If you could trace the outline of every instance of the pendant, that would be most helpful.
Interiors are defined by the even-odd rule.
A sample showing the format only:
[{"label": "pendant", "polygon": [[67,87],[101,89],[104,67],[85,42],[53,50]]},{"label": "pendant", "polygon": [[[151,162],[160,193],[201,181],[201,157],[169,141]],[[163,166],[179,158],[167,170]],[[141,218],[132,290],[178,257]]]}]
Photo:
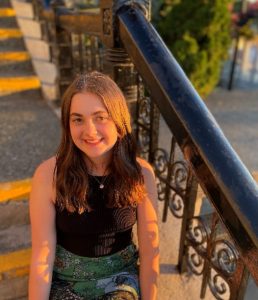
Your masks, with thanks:
[{"label": "pendant", "polygon": [[100,184],[99,188],[102,189],[104,188],[104,184]]}]

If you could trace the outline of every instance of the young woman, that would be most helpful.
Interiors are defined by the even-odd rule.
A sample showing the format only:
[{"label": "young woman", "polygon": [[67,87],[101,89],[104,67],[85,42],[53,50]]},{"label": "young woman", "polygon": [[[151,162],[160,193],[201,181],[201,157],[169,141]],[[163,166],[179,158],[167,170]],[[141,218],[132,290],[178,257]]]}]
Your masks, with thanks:
[{"label": "young woman", "polygon": [[[107,76],[98,72],[93,72],[88,74],[78,76],[68,88],[64,96],[62,106],[62,136],[57,155],[42,163],[36,170],[33,178],[30,202],[30,211],[32,234],[32,253],[29,283],[29,300],[66,299],[133,299],[152,300],[157,298],[157,278],[159,271],[158,228],[156,210],[156,187],[154,174],[150,165],[145,161],[136,157],[136,148],[133,141],[130,117],[124,96],[116,84]],[[132,240],[132,227],[137,222],[138,250]]]}]

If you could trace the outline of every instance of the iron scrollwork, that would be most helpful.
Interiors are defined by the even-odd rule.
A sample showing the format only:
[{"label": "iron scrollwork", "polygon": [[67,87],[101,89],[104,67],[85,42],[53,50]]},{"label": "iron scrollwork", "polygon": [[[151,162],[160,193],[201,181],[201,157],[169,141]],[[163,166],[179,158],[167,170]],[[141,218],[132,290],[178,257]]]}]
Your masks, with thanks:
[{"label": "iron scrollwork", "polygon": [[158,199],[162,201],[164,201],[166,196],[166,183],[164,179],[167,173],[168,164],[168,160],[167,153],[164,149],[156,149],[154,153],[154,157],[153,166],[155,171],[157,175],[156,180],[157,185]]},{"label": "iron scrollwork", "polygon": [[107,8],[103,10],[103,34],[107,35],[111,35],[112,31],[112,12],[110,8]]},{"label": "iron scrollwork", "polygon": [[238,258],[239,260],[239,254],[234,245],[230,241],[226,240],[216,240],[212,246],[211,259],[211,263],[214,268],[211,270],[208,283],[211,291],[215,298],[222,300],[229,299],[230,295],[230,286],[227,280],[233,275],[237,268]]},{"label": "iron scrollwork", "polygon": [[169,201],[169,206],[170,210],[175,217],[177,218],[181,218],[183,217],[184,205],[184,201],[183,196],[176,192],[172,190],[170,190]]},{"label": "iron scrollwork", "polygon": [[234,245],[227,240],[218,240],[214,242],[212,249],[212,263],[225,275],[223,276],[228,276],[232,275],[235,271],[237,266],[237,262],[239,258],[239,254]]},{"label": "iron scrollwork", "polygon": [[210,230],[200,217],[194,217],[189,221],[187,229],[186,238],[193,246],[203,253],[205,253],[207,249],[207,244],[210,233]]},{"label": "iron scrollwork", "polygon": [[188,266],[193,273],[200,276],[203,272],[204,266],[204,258],[207,252],[207,247],[208,241],[210,234],[210,230],[200,217],[193,217],[189,222],[187,227],[186,238],[188,243],[187,252],[187,262]]},{"label": "iron scrollwork", "polygon": [[150,117],[151,103],[151,99],[148,97],[144,97],[140,99],[139,100],[139,114],[138,119],[141,124],[147,126],[149,129],[150,121]]},{"label": "iron scrollwork", "polygon": [[168,157],[167,152],[163,149],[159,148],[155,150],[154,155],[154,160],[153,165],[156,172],[159,176],[165,176],[167,175],[168,165]]},{"label": "iron scrollwork", "polygon": [[216,299],[221,300],[226,300],[230,299],[230,289],[228,284],[222,276],[218,273],[217,273],[213,270],[211,270],[209,279],[208,284],[209,282],[209,287],[212,293]]},{"label": "iron scrollwork", "polygon": [[203,274],[204,266],[204,260],[197,252],[193,247],[188,247],[187,252],[187,264],[192,273],[198,276],[202,275]]}]

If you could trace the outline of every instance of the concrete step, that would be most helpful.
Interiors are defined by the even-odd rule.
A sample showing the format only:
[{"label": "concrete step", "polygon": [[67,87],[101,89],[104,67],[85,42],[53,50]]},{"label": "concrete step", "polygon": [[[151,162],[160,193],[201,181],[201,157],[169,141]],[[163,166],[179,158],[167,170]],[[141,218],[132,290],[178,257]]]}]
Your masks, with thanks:
[{"label": "concrete step", "polygon": [[[0,230],[0,253],[3,254],[8,254],[11,250],[12,252],[17,251],[29,248],[31,247],[31,241],[30,226],[29,223],[28,225],[29,219],[28,218],[27,223],[28,224],[21,225],[16,225],[18,224],[13,225],[6,229]],[[27,209],[28,211],[28,206]]]},{"label": "concrete step", "polygon": [[35,20],[35,18],[32,4],[28,2],[24,1],[12,0],[11,2],[14,9],[16,13],[16,17],[17,21],[19,27],[22,32],[26,47],[28,50],[32,59],[32,64],[35,71],[41,83],[41,87],[44,98],[48,100],[55,100],[59,97],[58,93],[57,80],[57,70],[55,65],[51,61],[49,45],[43,40],[42,27],[42,22]]},{"label": "concrete step", "polygon": [[[2,17],[0,16],[0,28],[17,28],[17,24],[16,19],[15,17]],[[0,10],[0,14],[1,16],[1,8]]]},{"label": "concrete step", "polygon": [[1,65],[5,63],[5,62],[9,63],[10,62],[19,62],[26,61],[30,59],[29,53],[25,51],[15,51],[10,52],[10,51],[8,52],[0,52],[0,63]]},{"label": "concrete step", "polygon": [[22,38],[22,33],[19,29],[13,28],[9,29],[7,28],[0,28],[0,40],[5,41],[8,39],[17,38]]},{"label": "concrete step", "polygon": [[[1,221],[0,226],[0,230],[8,230],[14,226],[20,226],[29,224],[28,201],[28,197],[31,190],[31,179],[23,179],[25,180],[14,181],[10,182],[0,183],[0,219]],[[0,237],[0,244],[5,243],[4,239],[1,243],[1,238]],[[12,230],[9,232],[15,234],[15,230]],[[2,252],[2,248],[0,245],[0,252]],[[17,231],[23,230],[22,227]]]},{"label": "concrete step", "polygon": [[37,89],[40,88],[40,82],[37,76],[27,76],[25,77],[10,77],[0,78],[0,95],[5,95],[16,92],[33,89]]},{"label": "concrete step", "polygon": [[4,61],[0,60],[0,78],[9,78],[15,76],[15,78],[18,77],[31,77],[35,75],[35,73],[32,64],[30,60],[22,61]]},{"label": "concrete step", "polygon": [[0,38],[0,46],[1,52],[12,52],[21,51],[25,51],[26,48],[25,47],[24,42],[22,38],[22,37],[20,38],[14,38],[6,40],[1,40]]},{"label": "concrete step", "polygon": [[25,300],[28,293],[28,282],[29,266],[31,253],[31,249],[29,248],[0,255],[0,300],[12,300],[16,299],[25,298]]},{"label": "concrete step", "polygon": [[0,18],[10,17],[14,17],[15,15],[15,10],[11,8],[0,8]]},{"label": "concrete step", "polygon": [[33,69],[28,52],[22,51],[20,52],[0,52],[0,77],[5,77],[12,76],[14,73],[16,77],[18,75],[25,75],[25,70],[29,75],[33,75]]},{"label": "concrete step", "polygon": [[12,8],[12,6],[10,0],[1,0],[0,3],[0,8]]},{"label": "concrete step", "polygon": [[28,213],[28,196],[31,189],[31,179],[25,179],[25,180],[10,182],[0,183],[0,217],[1,221],[0,228],[0,299],[6,300],[26,298],[27,294],[28,279],[31,250],[31,246],[30,229]]}]

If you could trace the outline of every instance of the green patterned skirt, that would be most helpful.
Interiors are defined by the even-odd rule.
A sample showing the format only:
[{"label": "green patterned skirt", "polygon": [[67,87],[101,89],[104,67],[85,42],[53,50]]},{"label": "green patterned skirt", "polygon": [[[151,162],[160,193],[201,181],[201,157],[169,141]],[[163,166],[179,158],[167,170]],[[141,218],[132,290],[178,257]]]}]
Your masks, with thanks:
[{"label": "green patterned skirt", "polygon": [[133,300],[140,299],[138,268],[138,253],[135,245],[131,244],[126,248],[112,255],[94,258],[78,256],[57,245],[50,296],[50,300],[67,300],[65,299],[78,300],[84,299],[91,300]]}]

